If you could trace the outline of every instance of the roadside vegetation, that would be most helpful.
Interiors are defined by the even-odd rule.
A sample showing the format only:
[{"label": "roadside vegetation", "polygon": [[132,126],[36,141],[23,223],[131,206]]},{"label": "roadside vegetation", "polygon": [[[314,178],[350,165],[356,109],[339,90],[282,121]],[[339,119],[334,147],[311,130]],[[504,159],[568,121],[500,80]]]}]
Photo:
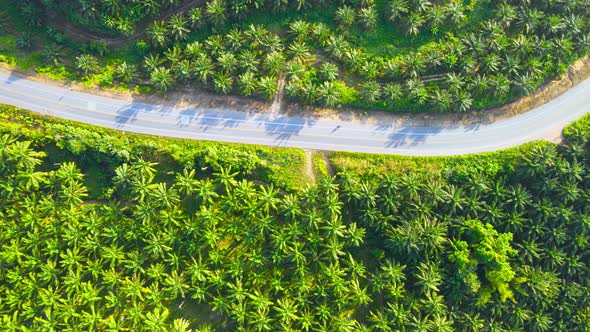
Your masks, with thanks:
[{"label": "roadside vegetation", "polygon": [[[0,322],[7,331],[91,330],[172,331],[582,331],[590,330],[590,175],[590,116],[565,129],[565,145],[538,143],[492,154],[445,158],[367,157],[376,167],[359,166],[359,155],[339,154],[329,155],[336,176],[318,175],[318,184],[296,183],[289,174],[299,168],[303,151],[192,142],[126,134],[35,115],[5,106],[0,113]],[[396,164],[403,165],[395,170],[382,166]]]},{"label": "roadside vegetation", "polygon": [[349,106],[398,111],[464,112],[471,109],[482,109],[502,104],[533,92],[547,80],[563,74],[570,63],[587,54],[590,46],[590,4],[585,0],[540,1],[440,0],[348,0],[339,2],[294,0],[260,1],[223,0],[199,1],[162,0],[142,1],[26,1],[0,0],[0,29],[7,32],[0,40],[0,59],[62,79],[81,80],[91,84],[144,92],[191,88],[269,100],[276,96],[283,79],[286,98],[292,102],[332,107]]}]

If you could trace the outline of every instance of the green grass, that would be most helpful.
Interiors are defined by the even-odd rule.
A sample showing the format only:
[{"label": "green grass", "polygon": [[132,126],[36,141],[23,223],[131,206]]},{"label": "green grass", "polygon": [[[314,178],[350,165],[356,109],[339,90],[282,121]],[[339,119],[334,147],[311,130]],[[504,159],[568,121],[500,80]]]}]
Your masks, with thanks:
[{"label": "green grass", "polygon": [[491,152],[453,156],[433,157],[420,157],[374,154],[336,152],[328,153],[335,172],[345,171],[355,174],[378,174],[391,173],[400,174],[419,171],[431,175],[438,176],[444,173],[451,173],[458,178],[474,172],[481,172],[489,176],[505,173],[513,169],[521,160],[522,156],[536,147],[551,143],[543,141],[535,141],[520,146]]},{"label": "green grass", "polygon": [[574,136],[581,137],[590,137],[590,113],[585,115],[576,121],[566,126],[563,131],[563,135],[565,139],[574,139]]}]

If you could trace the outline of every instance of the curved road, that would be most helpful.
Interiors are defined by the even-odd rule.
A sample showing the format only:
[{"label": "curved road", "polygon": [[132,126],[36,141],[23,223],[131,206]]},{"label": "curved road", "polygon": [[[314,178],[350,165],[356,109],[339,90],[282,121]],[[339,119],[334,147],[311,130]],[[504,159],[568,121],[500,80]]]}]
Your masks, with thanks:
[{"label": "curved road", "polygon": [[228,109],[182,108],[141,103],[98,96],[23,79],[0,71],[0,103],[9,104],[52,116],[131,132],[183,138],[323,150],[412,155],[451,155],[489,151],[505,148],[540,139],[556,139],[564,126],[590,111],[590,79],[585,80],[562,95],[546,104],[531,111],[508,119],[486,124],[452,127],[437,125],[431,127],[395,126],[390,123],[375,125],[333,120],[320,120],[250,112],[239,112]]}]

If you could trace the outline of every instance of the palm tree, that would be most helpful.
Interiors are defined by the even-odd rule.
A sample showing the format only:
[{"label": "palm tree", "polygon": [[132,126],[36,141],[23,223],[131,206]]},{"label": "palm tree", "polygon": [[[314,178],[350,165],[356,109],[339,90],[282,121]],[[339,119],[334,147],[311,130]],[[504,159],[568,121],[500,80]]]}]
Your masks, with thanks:
[{"label": "palm tree", "polygon": [[423,104],[428,99],[428,93],[426,89],[423,81],[417,78],[415,79],[411,79],[406,82],[406,89],[408,92],[410,99],[419,104]]},{"label": "palm tree", "polygon": [[185,59],[184,59],[172,66],[172,70],[175,76],[176,77],[181,81],[188,80],[192,78],[193,71],[192,64],[189,60]]},{"label": "palm tree", "polygon": [[242,47],[244,43],[244,35],[242,31],[237,29],[232,29],[226,34],[226,38],[227,42],[231,47],[232,51],[236,52],[240,50]]},{"label": "palm tree", "polygon": [[219,53],[217,60],[217,61],[224,72],[229,74],[233,72],[237,66],[238,62],[233,53],[224,51],[223,51]]},{"label": "palm tree", "polygon": [[310,56],[311,55],[308,47],[305,42],[301,41],[295,41],[289,46],[289,50],[291,53],[291,55],[296,61],[301,62],[305,62]]},{"label": "palm tree", "polygon": [[181,298],[185,298],[185,295],[189,288],[189,287],[185,282],[185,275],[183,272],[179,272],[174,270],[169,274],[165,274],[163,282],[164,290],[168,295],[169,299],[175,299],[179,297]]},{"label": "palm tree", "polygon": [[194,64],[196,75],[204,85],[208,82],[209,77],[213,76],[215,68],[213,62],[209,56],[203,53],[197,59]]},{"label": "palm tree", "polygon": [[406,33],[410,35],[416,35],[420,33],[420,29],[423,25],[426,22],[424,18],[420,13],[414,12],[409,15],[409,16],[406,23]]},{"label": "palm tree", "polygon": [[496,16],[504,27],[509,27],[516,18],[517,16],[517,12],[515,6],[511,5],[507,3],[499,3],[495,13]]},{"label": "palm tree", "polygon": [[239,76],[238,79],[238,85],[243,96],[249,96],[251,95],[256,91],[258,84],[255,76],[253,72],[247,71]]},{"label": "palm tree", "polygon": [[174,46],[165,51],[164,54],[165,58],[170,62],[171,66],[174,66],[180,62],[183,58],[183,53],[181,48],[177,46]]},{"label": "palm tree", "polygon": [[519,75],[515,78],[514,85],[520,95],[527,95],[531,93],[536,87],[536,83],[534,78],[527,74],[521,74],[523,75]]},{"label": "palm tree", "polygon": [[276,311],[280,322],[286,326],[289,326],[291,322],[299,319],[298,312],[298,305],[291,300],[290,298],[286,297],[282,297],[277,300],[277,304],[274,308]]},{"label": "palm tree", "polygon": [[402,86],[400,84],[394,83],[386,83],[384,87],[383,88],[383,94],[387,101],[394,104],[400,102],[403,96]]},{"label": "palm tree", "polygon": [[205,52],[204,47],[202,43],[198,41],[196,41],[187,44],[184,49],[184,55],[190,60],[195,60],[200,56],[202,56]]},{"label": "palm tree", "polygon": [[464,87],[465,83],[464,79],[461,74],[457,74],[453,72],[447,74],[445,79],[445,83],[447,84],[449,92],[454,93],[458,92],[459,91]]},{"label": "palm tree", "polygon": [[118,77],[122,82],[129,83],[134,80],[135,77],[137,73],[137,68],[134,64],[129,64],[125,61],[115,66],[115,69],[116,77]]},{"label": "palm tree", "polygon": [[190,327],[190,322],[187,320],[183,318],[178,318],[173,321],[173,322],[169,329],[169,331],[174,332],[191,332],[192,330]]},{"label": "palm tree", "polygon": [[274,96],[278,93],[278,89],[277,82],[276,78],[268,76],[264,76],[259,79],[258,85],[258,89],[260,90],[267,100],[272,100]]},{"label": "palm tree", "polygon": [[400,18],[405,15],[409,12],[409,6],[407,1],[405,0],[390,0],[388,4],[388,11],[389,9],[388,17],[390,21],[395,23]]},{"label": "palm tree", "polygon": [[472,99],[470,93],[466,91],[460,91],[456,93],[455,93],[453,97],[453,103],[452,101],[453,108],[457,111],[461,112],[465,112],[469,110],[471,108],[472,104]]},{"label": "palm tree", "polygon": [[168,44],[168,27],[164,21],[155,21],[147,28],[147,34],[151,41],[153,45],[163,48]]},{"label": "palm tree", "polygon": [[428,22],[430,27],[434,29],[437,29],[444,24],[447,17],[447,12],[446,8],[440,5],[434,5],[430,10],[428,13]]},{"label": "palm tree", "polygon": [[220,72],[216,74],[215,74],[213,79],[214,87],[215,90],[220,93],[226,94],[230,92],[232,88],[233,84],[233,78],[228,74],[224,72]]},{"label": "palm tree", "polygon": [[289,24],[289,32],[293,34],[296,38],[298,40],[302,41],[308,37],[310,33],[311,28],[309,23],[305,21],[301,20],[297,20],[292,22]]},{"label": "palm tree", "polygon": [[466,17],[465,12],[464,14],[463,6],[461,3],[455,2],[451,2],[447,5],[446,6],[446,10],[448,14],[448,17],[451,23],[456,26],[460,25],[465,21]]},{"label": "palm tree", "polygon": [[331,81],[326,81],[321,83],[318,89],[318,94],[320,99],[323,100],[324,104],[329,107],[337,106],[341,101],[341,93],[337,88],[335,83]]},{"label": "palm tree", "polygon": [[339,24],[339,26],[343,29],[347,29],[351,27],[354,23],[356,18],[356,11],[352,7],[345,5],[343,5],[336,10],[336,14],[335,19]]},{"label": "palm tree", "polygon": [[[53,44],[49,44],[44,47],[42,52],[44,57],[46,61],[54,65],[58,65],[60,61],[61,53],[61,49],[62,48],[57,45]],[[0,30],[2,30],[1,28],[0,26]]]},{"label": "palm tree", "polygon": [[154,71],[163,64],[164,60],[160,58],[161,57],[157,54],[150,54],[144,58],[144,66],[147,70],[149,74],[150,73]]},{"label": "palm tree", "polygon": [[147,0],[142,2],[141,3],[142,7],[148,15],[154,16],[155,15],[159,12],[160,4],[161,3],[155,0]]},{"label": "palm tree", "polygon": [[368,6],[370,7],[362,8],[360,9],[358,17],[360,22],[366,30],[371,31],[372,31],[376,28],[377,24],[377,13],[375,7],[376,6]]},{"label": "palm tree", "polygon": [[211,35],[205,42],[206,47],[208,48],[210,52],[209,52],[211,56],[214,56],[219,54],[220,52],[225,50],[226,46],[226,44],[222,35],[216,34],[218,35]]},{"label": "palm tree", "polygon": [[390,319],[384,311],[378,310],[380,311],[371,311],[369,314],[369,321],[371,325],[370,325],[372,330],[376,331],[385,332],[390,332],[394,330],[389,326]]},{"label": "palm tree", "polygon": [[271,76],[279,76],[283,69],[285,65],[285,58],[283,52],[273,51],[266,55],[264,62],[264,69],[266,69]]},{"label": "palm tree", "polygon": [[194,29],[199,29],[202,24],[202,8],[198,7],[194,7],[189,10],[188,16],[190,24],[190,26]]},{"label": "palm tree", "polygon": [[169,311],[165,308],[157,307],[152,310],[147,312],[145,315],[145,319],[144,323],[147,329],[151,331],[160,332],[164,332],[168,330],[168,326],[166,322],[169,315]]},{"label": "palm tree", "polygon": [[188,19],[181,14],[176,14],[178,15],[173,15],[170,19],[168,23],[168,27],[173,38],[177,41],[182,41],[187,38],[190,31],[187,27],[188,23]]},{"label": "palm tree", "polygon": [[438,88],[433,91],[431,96],[433,105],[434,105],[434,110],[440,112],[446,112],[451,109],[451,105],[452,97],[448,90],[442,89],[438,89]]},{"label": "palm tree", "polygon": [[254,73],[258,70],[258,66],[260,62],[259,58],[258,60],[258,55],[252,50],[246,49],[239,53],[238,58],[238,67],[246,72],[250,71],[250,72]]},{"label": "palm tree", "polygon": [[404,59],[404,65],[402,66],[402,70],[404,74],[408,75],[412,78],[417,78],[422,72],[426,68],[425,59],[421,54],[417,53],[409,53]]},{"label": "palm tree", "polygon": [[213,25],[221,26],[225,22],[226,18],[226,4],[224,0],[214,0],[207,2],[205,12],[208,18]]},{"label": "palm tree", "polygon": [[77,57],[76,58],[76,64],[77,68],[81,70],[86,76],[96,73],[99,69],[100,68],[99,63],[96,57],[93,56],[88,54],[84,54]]},{"label": "palm tree", "polygon": [[272,331],[273,327],[273,320],[271,317],[268,309],[263,309],[257,308],[259,309],[254,310],[249,313],[249,319],[252,323],[253,327],[258,331]]},{"label": "palm tree", "polygon": [[167,92],[175,83],[171,73],[170,69],[163,67],[158,67],[152,72],[150,77],[150,81],[159,91],[163,92]]},{"label": "palm tree", "polygon": [[333,81],[337,79],[339,74],[339,69],[337,65],[333,63],[329,62],[328,62],[321,64],[320,70],[320,74],[322,78],[326,81]]},{"label": "palm tree", "polygon": [[364,99],[369,102],[375,102],[381,98],[382,93],[381,89],[381,85],[378,82],[374,81],[366,81],[361,84],[361,92]]},{"label": "palm tree", "polygon": [[214,174],[218,187],[222,188],[228,194],[232,188],[238,183],[235,179],[237,175],[238,177],[239,172],[232,172],[231,167],[220,167],[218,172],[215,172]]},{"label": "palm tree", "polygon": [[542,23],[546,15],[541,11],[535,8],[524,7],[518,14],[516,18],[516,22],[519,27],[523,28],[526,33],[531,34],[537,29],[542,26]]}]

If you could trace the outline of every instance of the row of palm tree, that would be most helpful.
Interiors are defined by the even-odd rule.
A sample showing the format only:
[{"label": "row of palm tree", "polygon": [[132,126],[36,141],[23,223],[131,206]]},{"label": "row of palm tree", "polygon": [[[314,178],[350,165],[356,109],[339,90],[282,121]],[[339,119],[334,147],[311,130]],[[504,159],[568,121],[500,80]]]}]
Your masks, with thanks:
[{"label": "row of palm tree", "polygon": [[[252,182],[244,172],[230,166],[214,164],[171,172],[142,157],[132,157],[130,162],[120,164],[105,185],[110,193],[104,201],[89,201],[84,176],[74,162],[66,162],[51,170],[43,161],[45,153],[32,148],[31,142],[5,134],[0,140],[0,265],[0,315],[7,330],[117,330],[182,331],[241,330],[264,331],[289,330],[317,331],[470,330],[582,331],[588,329],[590,271],[588,267],[590,228],[589,138],[586,133],[574,133],[563,148],[543,144],[526,153],[513,165],[490,169],[461,164],[435,173],[417,170],[398,173],[350,172],[344,170],[296,192],[279,191],[272,183]],[[56,149],[44,143],[37,141],[36,147]]]},{"label": "row of palm tree", "polygon": [[[348,36],[322,22],[291,21],[287,29],[277,33],[257,24],[239,28],[225,28],[234,18],[233,3],[216,0],[199,7],[181,7],[179,2],[169,3],[166,8],[180,8],[184,11],[153,22],[147,29],[150,53],[145,59],[145,64],[122,62],[115,66],[115,79],[127,84],[148,82],[163,93],[179,85],[190,83],[224,94],[233,93],[270,99],[278,92],[276,81],[285,76],[287,97],[295,101],[332,107],[346,104],[383,107],[388,109],[431,110],[442,112],[458,112],[495,105],[533,92],[548,78],[561,74],[569,63],[586,53],[590,46],[590,26],[587,19],[590,9],[584,1],[571,0],[566,3],[505,1],[489,4],[490,14],[479,24],[472,24],[436,38],[431,42],[416,49],[376,55]],[[474,2],[464,6],[461,2],[435,3],[424,0],[412,2],[394,0],[389,5],[389,15],[401,25],[414,14],[424,15],[449,5],[461,12],[461,5],[470,10],[482,5]],[[365,17],[365,28],[372,29],[383,23],[372,1],[347,3],[335,11],[335,18],[345,29],[355,22],[355,16]],[[84,54],[78,58],[77,66],[84,75],[101,72],[92,54]],[[194,42],[193,31],[205,28],[208,36]],[[261,10],[265,4],[254,2],[244,6]],[[57,57],[50,54],[51,61],[55,62]],[[410,34],[419,34],[417,28]]]}]

